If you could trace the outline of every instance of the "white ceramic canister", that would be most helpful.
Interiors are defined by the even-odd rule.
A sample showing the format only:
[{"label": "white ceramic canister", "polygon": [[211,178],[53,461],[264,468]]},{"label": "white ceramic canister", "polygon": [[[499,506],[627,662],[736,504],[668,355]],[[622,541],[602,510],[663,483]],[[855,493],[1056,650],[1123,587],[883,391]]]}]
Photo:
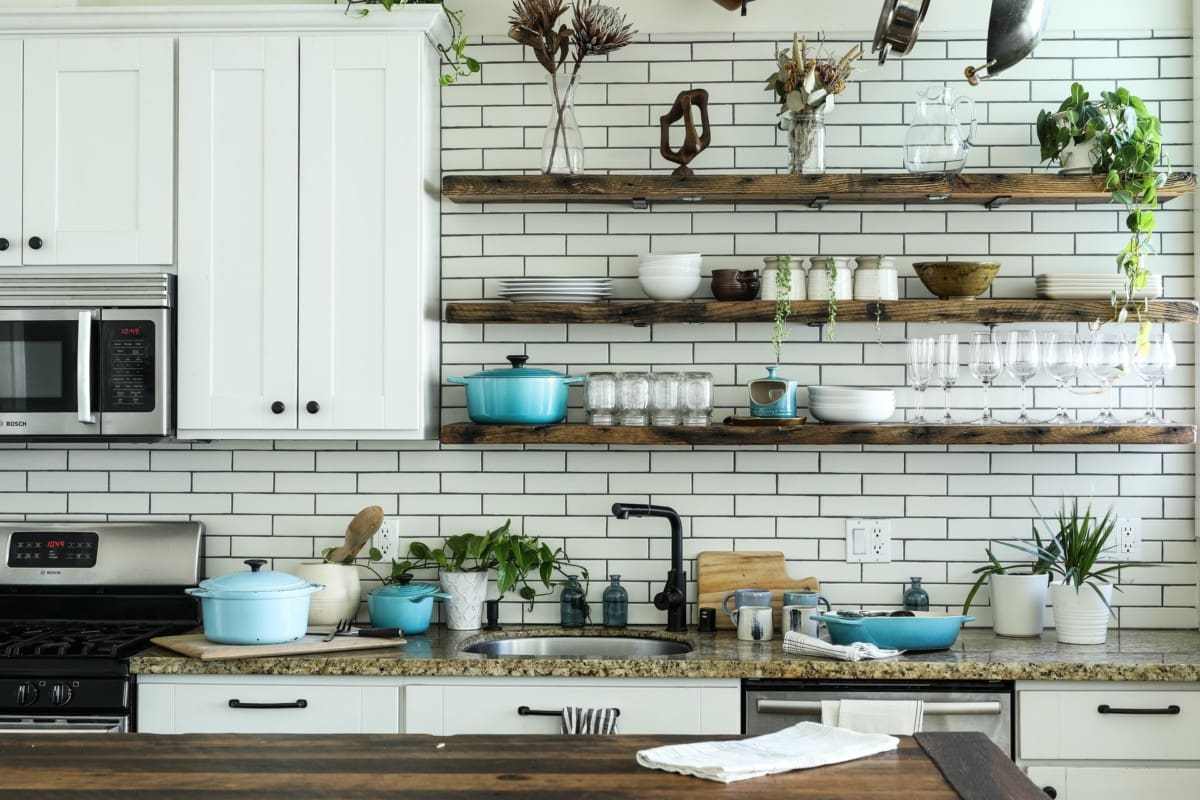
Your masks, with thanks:
[{"label": "white ceramic canister", "polygon": [[854,273],[854,299],[866,301],[894,301],[899,299],[898,273],[893,258],[888,256],[860,256],[856,259],[857,267]]},{"label": "white ceramic canister", "polygon": [[834,297],[838,300],[851,300],[853,296],[853,281],[852,272],[847,257],[812,257],[807,279],[807,294],[809,300],[829,300],[831,286],[830,273],[836,270],[836,281],[834,285]]},{"label": "white ceramic canister", "polygon": [[[779,272],[783,267],[785,257],[775,256],[764,257],[764,270],[762,278],[762,292],[761,296],[764,301],[774,301],[780,299],[780,295],[777,279]],[[805,300],[807,296],[806,275],[804,268],[804,259],[799,257],[790,257],[790,264],[791,281],[790,286],[790,301]]]},{"label": "white ceramic canister", "polygon": [[352,565],[323,562],[301,563],[289,569],[290,573],[313,583],[322,584],[324,588],[311,596],[308,619],[309,626],[333,626],[342,621],[356,619],[361,597],[361,584],[358,568]]}]

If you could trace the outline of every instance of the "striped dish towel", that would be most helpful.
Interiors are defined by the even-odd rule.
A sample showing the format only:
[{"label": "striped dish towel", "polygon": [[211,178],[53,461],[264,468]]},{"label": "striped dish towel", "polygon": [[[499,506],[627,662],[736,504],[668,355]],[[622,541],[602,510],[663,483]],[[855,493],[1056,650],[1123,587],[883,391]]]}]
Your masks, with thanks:
[{"label": "striped dish towel", "polygon": [[617,723],[620,711],[615,708],[589,708],[565,707],[562,712],[561,729],[561,734],[568,736],[591,736],[614,735],[618,734]]},{"label": "striped dish towel", "polygon": [[865,660],[893,658],[901,655],[904,651],[883,649],[871,644],[860,642],[847,646],[835,645],[805,634],[789,631],[784,635],[783,648],[784,652],[789,654],[821,657],[854,662]]}]

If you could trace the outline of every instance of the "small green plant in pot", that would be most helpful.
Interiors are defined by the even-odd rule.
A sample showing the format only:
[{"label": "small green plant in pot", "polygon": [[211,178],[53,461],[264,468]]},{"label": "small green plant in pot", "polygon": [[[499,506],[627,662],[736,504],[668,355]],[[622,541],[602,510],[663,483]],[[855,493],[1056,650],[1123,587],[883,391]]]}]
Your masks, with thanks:
[{"label": "small green plant in pot", "polygon": [[985,584],[989,585],[994,631],[999,636],[1027,638],[1040,636],[1044,628],[1044,612],[1054,556],[1057,550],[1056,540],[1044,541],[1033,524],[1031,542],[1022,547],[1010,542],[1002,541],[995,543],[1034,554],[1032,561],[1004,564],[996,557],[990,544],[986,549],[988,563],[972,571],[978,577],[965,601],[963,615],[968,614],[977,594]]}]

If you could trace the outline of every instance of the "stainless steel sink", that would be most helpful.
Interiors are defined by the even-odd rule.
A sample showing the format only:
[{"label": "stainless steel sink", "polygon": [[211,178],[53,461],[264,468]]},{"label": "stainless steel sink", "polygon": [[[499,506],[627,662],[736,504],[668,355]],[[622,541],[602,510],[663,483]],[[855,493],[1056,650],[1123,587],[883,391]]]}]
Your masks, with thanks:
[{"label": "stainless steel sink", "polygon": [[639,658],[673,656],[687,653],[692,650],[691,645],[681,642],[659,639],[623,637],[579,637],[548,636],[540,637],[497,639],[477,642],[462,648],[467,652],[492,656],[605,658]]}]

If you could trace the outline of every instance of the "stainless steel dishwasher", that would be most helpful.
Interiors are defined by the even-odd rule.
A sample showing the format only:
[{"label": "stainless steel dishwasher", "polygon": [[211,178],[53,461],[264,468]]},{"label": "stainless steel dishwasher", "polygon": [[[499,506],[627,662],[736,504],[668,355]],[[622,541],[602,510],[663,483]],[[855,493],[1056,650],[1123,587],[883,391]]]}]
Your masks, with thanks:
[{"label": "stainless steel dishwasher", "polygon": [[1013,684],[1005,682],[946,682],[790,681],[749,680],[743,683],[743,731],[748,735],[771,733],[801,722],[821,722],[821,701],[852,700],[921,700],[925,702],[924,731],[982,732],[1012,758],[1013,724]]}]

